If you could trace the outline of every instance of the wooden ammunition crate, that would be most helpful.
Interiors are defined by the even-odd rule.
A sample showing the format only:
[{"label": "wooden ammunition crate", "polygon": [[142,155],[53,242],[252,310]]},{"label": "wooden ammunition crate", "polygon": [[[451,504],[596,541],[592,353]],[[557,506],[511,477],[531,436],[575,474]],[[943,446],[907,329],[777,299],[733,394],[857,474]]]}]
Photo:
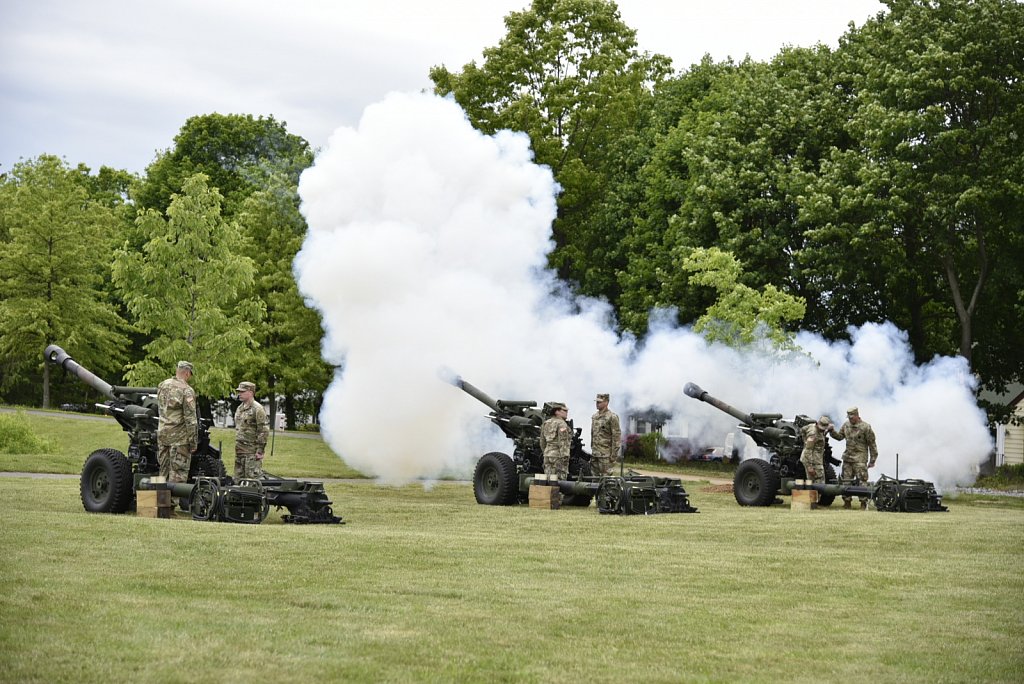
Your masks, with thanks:
[{"label": "wooden ammunition crate", "polygon": [[557,486],[553,486],[532,484],[529,490],[529,508],[547,509],[550,510],[559,508],[561,503],[561,494]]},{"label": "wooden ammunition crate", "polygon": [[173,504],[170,491],[166,489],[160,490],[140,490],[136,492],[136,514],[141,517],[160,518],[171,518],[173,515]]},{"label": "wooden ammunition crate", "polygon": [[792,489],[791,510],[812,510],[817,508],[818,492],[812,489]]}]

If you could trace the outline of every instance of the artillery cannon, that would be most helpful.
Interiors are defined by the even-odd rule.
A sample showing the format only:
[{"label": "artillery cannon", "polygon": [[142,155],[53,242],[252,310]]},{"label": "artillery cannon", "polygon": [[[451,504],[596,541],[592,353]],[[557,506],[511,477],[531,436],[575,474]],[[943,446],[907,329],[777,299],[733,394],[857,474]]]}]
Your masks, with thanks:
[{"label": "artillery cannon", "polygon": [[[214,423],[208,401],[199,401],[198,446],[192,456],[188,482],[162,486],[150,481],[159,474],[157,434],[159,419],[156,388],[111,385],[80,365],[58,345],[49,345],[44,351],[44,359],[74,375],[82,382],[103,394],[109,400],[95,405],[111,415],[129,436],[127,453],[111,448],[96,449],[86,458],[80,478],[80,494],[84,509],[89,512],[120,513],[136,509],[136,489],[171,489],[173,495],[181,498],[196,518],[197,483],[204,482],[205,491],[213,491],[199,512],[207,516],[196,519],[233,519],[221,516],[225,494],[233,501],[245,498],[244,487],[255,488],[251,483],[235,483],[227,476],[220,449],[212,447],[209,430]],[[267,511],[270,505],[288,508],[290,516],[283,516],[285,522],[342,522],[333,514],[322,483],[265,476],[256,482]],[[267,515],[264,511],[257,523]]]},{"label": "artillery cannon", "polygon": [[553,413],[547,403],[543,409],[537,409],[537,402],[530,400],[496,400],[458,376],[443,374],[442,378],[475,398],[490,409],[489,419],[513,442],[512,456],[498,451],[485,453],[477,462],[473,476],[475,500],[482,505],[509,505],[528,502],[531,484],[543,482],[557,487],[562,495],[562,505],[586,507],[595,497],[600,513],[645,514],[664,512],[697,512],[696,508],[691,507],[681,481],[675,478],[647,477],[632,472],[616,477],[597,477],[592,474],[589,453],[584,450],[581,436],[582,428],[575,428],[571,420],[567,422],[572,432],[568,479],[551,482],[543,477],[543,452],[540,446],[540,426]]},{"label": "artillery cannon", "polygon": [[[686,383],[684,393],[690,397],[709,404],[734,417],[740,422],[740,429],[752,438],[757,445],[767,449],[769,459],[749,458],[740,463],[735,473],[733,485],[734,495],[738,503],[745,506],[766,506],[772,504],[778,494],[787,494],[791,492],[794,480],[805,479],[806,475],[800,456],[803,448],[801,428],[816,421],[805,415],[798,415],[792,420],[785,420],[779,413],[746,413],[712,396],[693,383]],[[825,452],[825,483],[838,484],[834,466],[841,462],[831,456],[831,446],[827,444]],[[819,491],[819,506],[830,506],[837,495],[831,491]]]},{"label": "artillery cannon", "polygon": [[837,480],[834,466],[842,462],[832,456],[831,445],[826,445],[824,457],[825,483],[805,483],[806,474],[800,459],[803,448],[801,433],[803,427],[816,421],[805,415],[798,415],[792,420],[785,420],[779,413],[746,413],[709,394],[694,383],[687,383],[683,390],[686,395],[715,407],[740,421],[740,429],[768,452],[769,459],[749,458],[742,461],[734,473],[733,488],[735,500],[742,506],[767,506],[772,504],[778,495],[790,495],[794,489],[815,489],[818,493],[818,506],[831,506],[837,496],[845,495],[872,498],[880,511],[906,511],[947,510],[931,483],[920,480],[899,480],[883,476],[877,484]]}]

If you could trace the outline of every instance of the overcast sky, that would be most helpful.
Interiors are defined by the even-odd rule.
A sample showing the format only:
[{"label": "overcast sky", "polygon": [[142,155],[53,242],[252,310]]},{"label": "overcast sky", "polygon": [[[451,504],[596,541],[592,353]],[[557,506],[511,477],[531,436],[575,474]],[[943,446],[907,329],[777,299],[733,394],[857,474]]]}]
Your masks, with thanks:
[{"label": "overcast sky", "polygon": [[[0,0],[0,173],[20,159],[47,153],[62,156],[73,165],[83,161],[95,171],[102,165],[142,172],[158,152],[168,148],[187,117],[211,112],[271,115],[316,147],[324,146],[334,128],[356,125],[364,108],[392,91],[417,91],[429,87],[428,68],[441,63],[455,71],[504,36],[503,16],[528,6],[529,0],[279,0],[167,0],[148,2],[121,0]],[[769,59],[784,45],[809,46],[819,42],[834,46],[851,21],[858,25],[885,8],[878,0],[619,0],[620,16],[636,31],[640,50],[668,55],[680,71],[704,56]]]}]

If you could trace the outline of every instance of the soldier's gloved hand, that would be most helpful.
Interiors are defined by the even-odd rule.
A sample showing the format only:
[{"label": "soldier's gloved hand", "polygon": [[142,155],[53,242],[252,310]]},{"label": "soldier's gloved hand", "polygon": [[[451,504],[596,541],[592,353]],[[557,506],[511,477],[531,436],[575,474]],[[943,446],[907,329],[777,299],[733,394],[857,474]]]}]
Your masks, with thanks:
[{"label": "soldier's gloved hand", "polygon": [[868,468],[872,468],[875,466],[875,462],[877,462],[873,459],[871,460],[870,460],[868,464]]}]

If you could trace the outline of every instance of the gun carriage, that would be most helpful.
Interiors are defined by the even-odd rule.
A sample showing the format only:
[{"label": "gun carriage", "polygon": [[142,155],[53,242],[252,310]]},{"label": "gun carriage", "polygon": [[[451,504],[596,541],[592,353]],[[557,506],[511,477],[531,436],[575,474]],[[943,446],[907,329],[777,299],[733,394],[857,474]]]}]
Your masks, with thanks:
[{"label": "gun carriage", "polygon": [[815,489],[818,493],[818,506],[830,506],[837,496],[863,496],[873,500],[877,510],[914,512],[947,510],[932,483],[921,480],[901,480],[884,476],[876,483],[840,480],[836,477],[835,466],[842,462],[832,456],[831,445],[825,447],[825,483],[805,483],[806,474],[800,459],[803,448],[801,429],[815,420],[805,415],[798,415],[792,420],[785,420],[779,413],[746,413],[718,399],[692,382],[685,385],[684,392],[687,396],[711,405],[738,419],[740,430],[752,438],[756,445],[765,449],[769,459],[747,458],[737,466],[733,482],[734,497],[741,506],[768,506],[777,501],[776,496],[791,494],[794,489]]},{"label": "gun carriage", "polygon": [[70,373],[105,396],[107,401],[95,405],[112,416],[129,436],[127,453],[111,448],[96,449],[86,458],[80,478],[80,494],[83,506],[87,512],[122,513],[136,509],[136,490],[170,489],[192,513],[194,519],[261,523],[271,506],[288,508],[289,512],[282,520],[293,523],[340,523],[342,518],[334,516],[322,483],[281,478],[267,474],[258,480],[248,480],[236,483],[226,473],[220,450],[211,444],[210,430],[214,422],[208,402],[199,401],[198,432],[198,448],[192,456],[188,482],[165,484],[152,481],[159,475],[157,432],[160,420],[156,388],[111,385],[80,365],[58,345],[49,345],[44,351],[44,360]]},{"label": "gun carriage", "polygon": [[[513,443],[512,454],[489,452],[482,455],[474,470],[473,482],[476,501],[483,505],[510,505],[528,502],[531,484],[550,482],[544,478],[543,452],[540,446],[540,426],[553,412],[548,404],[538,410],[536,400],[496,400],[460,377],[455,376],[444,379],[490,408],[489,418]],[[591,455],[584,449],[581,437],[582,428],[576,428],[570,419],[568,423],[572,434],[567,479],[554,482],[562,495],[562,505],[586,507],[595,499],[600,513],[647,514],[663,512],[698,512],[689,503],[688,496],[679,479],[645,476],[633,472],[613,477],[593,476],[591,466]]]}]

